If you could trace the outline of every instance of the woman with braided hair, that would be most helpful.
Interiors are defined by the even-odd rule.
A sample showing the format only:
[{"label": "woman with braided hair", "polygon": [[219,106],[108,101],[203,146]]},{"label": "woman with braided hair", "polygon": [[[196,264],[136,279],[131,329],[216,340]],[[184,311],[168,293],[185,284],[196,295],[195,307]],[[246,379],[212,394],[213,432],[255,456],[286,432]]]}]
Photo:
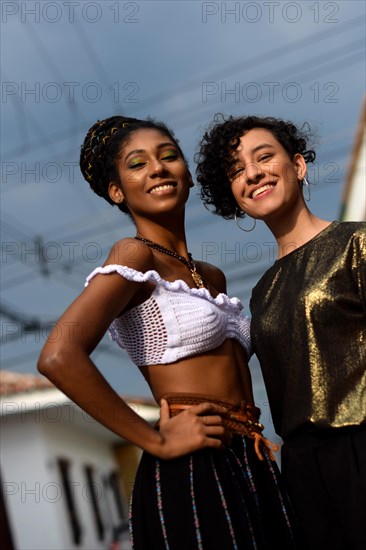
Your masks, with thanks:
[{"label": "woman with braided hair", "polygon": [[[226,296],[225,275],[214,266],[193,260],[187,249],[184,225],[185,206],[193,183],[180,146],[171,131],[163,124],[150,120],[141,120],[116,116],[96,123],[88,132],[81,150],[80,163],[82,174],[96,193],[132,217],[137,235],[119,241],[113,247],[103,266],[94,270],[87,279],[86,288],[61,317],[42,350],[38,365],[39,370],[76,403],[110,430],[144,450],[135,481],[131,505],[131,534],[134,548],[140,550],[162,549],[179,550],[270,549],[279,544],[281,549],[296,548],[296,524],[272,454],[275,446],[263,437],[258,408],[254,405],[251,381],[247,362],[251,353],[248,318],[243,314],[240,300]],[[154,428],[132,410],[110,386],[90,359],[90,355],[107,330],[118,344],[126,350],[147,381],[154,397],[160,405],[160,424]],[[69,341],[63,328],[73,323],[73,339]]]},{"label": "woman with braided hair", "polygon": [[315,216],[308,208],[304,198],[309,192],[306,164],[315,160],[315,153],[309,146],[311,134],[306,126],[299,128],[291,122],[271,117],[246,116],[225,118],[219,115],[214,120],[202,139],[197,170],[203,202],[214,207],[216,213],[227,219],[243,218],[245,214],[265,222],[278,243],[278,258],[254,287],[250,303],[252,341],[261,366],[275,429],[284,441],[281,450],[282,473],[309,550],[365,550],[366,543],[366,224],[362,222],[330,222]]}]

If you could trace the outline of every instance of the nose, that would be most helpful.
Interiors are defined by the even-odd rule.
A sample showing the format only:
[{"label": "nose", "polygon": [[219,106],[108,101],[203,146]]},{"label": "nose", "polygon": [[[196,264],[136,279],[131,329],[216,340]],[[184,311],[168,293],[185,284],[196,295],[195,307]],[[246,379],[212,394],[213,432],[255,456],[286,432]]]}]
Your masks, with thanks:
[{"label": "nose", "polygon": [[263,176],[263,172],[260,164],[255,162],[253,163],[249,163],[246,167],[245,171],[247,183],[254,183],[261,179]]},{"label": "nose", "polygon": [[167,171],[166,167],[162,161],[158,158],[155,158],[149,162],[150,173],[150,177],[158,177],[162,175],[167,173]]}]

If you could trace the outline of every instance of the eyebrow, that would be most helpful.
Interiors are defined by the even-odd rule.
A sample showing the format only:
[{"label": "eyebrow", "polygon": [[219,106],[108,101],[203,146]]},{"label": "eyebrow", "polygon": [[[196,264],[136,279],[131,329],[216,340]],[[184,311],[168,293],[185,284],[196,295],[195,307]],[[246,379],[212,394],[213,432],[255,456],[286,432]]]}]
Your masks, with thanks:
[{"label": "eyebrow", "polygon": [[[129,152],[126,156],[124,160],[125,162],[131,155],[143,153],[147,150],[143,149],[136,149],[134,150]],[[163,142],[165,143],[160,143],[157,147],[158,150],[168,146],[175,147],[177,150],[177,146],[172,142]]]},{"label": "eyebrow", "polygon": [[[268,147],[273,149],[275,147],[271,144],[265,143],[262,143],[253,148],[251,152],[254,153],[258,152],[260,150]],[[237,158],[237,154],[238,153],[234,152],[234,158]]]},{"label": "eyebrow", "polygon": [[271,144],[265,143],[264,143],[257,145],[252,151],[252,152],[256,152],[261,149],[269,147],[272,148],[274,148],[275,147]]}]

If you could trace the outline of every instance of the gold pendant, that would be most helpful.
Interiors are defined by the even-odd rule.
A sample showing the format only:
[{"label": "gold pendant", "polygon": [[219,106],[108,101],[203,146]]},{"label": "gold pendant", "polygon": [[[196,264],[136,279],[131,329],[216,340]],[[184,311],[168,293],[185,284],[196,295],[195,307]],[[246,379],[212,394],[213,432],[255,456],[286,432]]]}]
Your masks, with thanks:
[{"label": "gold pendant", "polygon": [[205,285],[202,278],[197,271],[191,271],[191,276],[195,283],[198,288],[205,288]]}]

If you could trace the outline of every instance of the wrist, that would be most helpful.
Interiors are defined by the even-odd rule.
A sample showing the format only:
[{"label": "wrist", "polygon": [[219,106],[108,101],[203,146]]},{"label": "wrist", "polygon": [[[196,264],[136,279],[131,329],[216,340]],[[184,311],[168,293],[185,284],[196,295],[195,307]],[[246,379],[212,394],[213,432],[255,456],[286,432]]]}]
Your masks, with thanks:
[{"label": "wrist", "polygon": [[165,440],[161,433],[156,430],[153,438],[144,445],[143,449],[150,454],[158,458],[163,459],[169,458],[167,456],[166,449]]}]

